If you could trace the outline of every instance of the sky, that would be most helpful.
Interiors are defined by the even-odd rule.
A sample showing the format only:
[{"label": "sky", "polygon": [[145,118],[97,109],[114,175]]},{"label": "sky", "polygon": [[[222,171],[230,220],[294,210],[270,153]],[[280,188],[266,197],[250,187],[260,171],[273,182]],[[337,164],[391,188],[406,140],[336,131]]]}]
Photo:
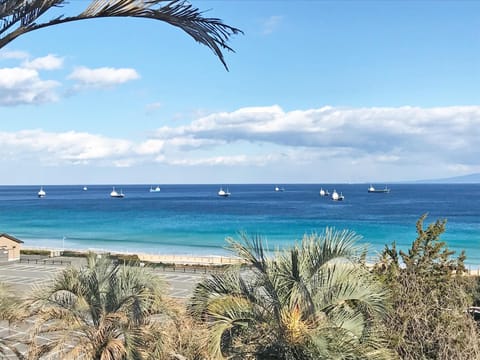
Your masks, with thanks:
[{"label": "sky", "polygon": [[[96,19],[54,26],[23,35],[0,50],[0,185],[70,184],[271,183],[381,183],[453,177],[480,172],[480,1],[381,1],[191,0],[193,5],[205,11],[204,16],[216,17],[244,32],[231,38],[229,45],[236,51],[224,53],[229,72],[210,50],[176,28],[161,22],[147,19]],[[88,6],[88,0],[71,0],[65,7],[46,14],[45,19],[53,18],[58,13],[73,15]]]}]

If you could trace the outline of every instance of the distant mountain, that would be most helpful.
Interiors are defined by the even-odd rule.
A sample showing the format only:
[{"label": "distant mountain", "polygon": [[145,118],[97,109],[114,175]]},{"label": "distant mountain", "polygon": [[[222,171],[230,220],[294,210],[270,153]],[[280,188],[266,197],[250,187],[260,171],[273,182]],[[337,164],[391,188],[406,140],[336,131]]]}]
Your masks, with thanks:
[{"label": "distant mountain", "polygon": [[438,179],[424,180],[416,181],[419,183],[480,183],[480,173],[476,173],[472,174],[461,176],[446,178]]}]

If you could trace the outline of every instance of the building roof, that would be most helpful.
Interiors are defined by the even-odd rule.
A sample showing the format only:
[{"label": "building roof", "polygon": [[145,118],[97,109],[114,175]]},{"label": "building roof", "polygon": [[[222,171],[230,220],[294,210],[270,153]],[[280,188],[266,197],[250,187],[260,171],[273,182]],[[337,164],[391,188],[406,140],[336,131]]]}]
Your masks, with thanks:
[{"label": "building roof", "polygon": [[23,241],[16,238],[8,234],[4,233],[2,233],[1,235],[0,233],[0,237],[4,237],[15,242],[20,243],[24,243]]}]

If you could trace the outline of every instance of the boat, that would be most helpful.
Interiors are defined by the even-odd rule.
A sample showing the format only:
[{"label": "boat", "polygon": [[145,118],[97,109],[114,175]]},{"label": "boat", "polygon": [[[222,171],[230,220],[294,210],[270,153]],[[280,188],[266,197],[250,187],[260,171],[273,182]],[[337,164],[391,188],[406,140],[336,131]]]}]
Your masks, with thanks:
[{"label": "boat", "polygon": [[220,189],[218,192],[218,196],[223,197],[227,197],[231,195],[231,194],[228,190],[228,188],[226,191],[221,188]]},{"label": "boat", "polygon": [[83,191],[87,191],[88,189],[85,185],[83,188]]},{"label": "boat", "polygon": [[328,196],[330,195],[328,191],[329,190],[323,190],[325,189],[321,188],[319,194],[321,196]]},{"label": "boat", "polygon": [[337,190],[334,190],[331,196],[331,199],[334,201],[343,201],[344,199],[344,197],[342,193],[339,194],[335,191]]},{"label": "boat", "polygon": [[39,198],[42,198],[46,196],[46,193],[43,189],[43,187],[41,187],[37,194]]},{"label": "boat", "polygon": [[111,193],[110,194],[111,197],[118,198],[123,198],[125,196],[122,191],[118,192],[114,189],[116,188],[114,186],[113,189]]},{"label": "boat", "polygon": [[285,189],[282,187],[280,187],[276,186],[274,190],[276,191],[274,192],[283,192]]},{"label": "boat", "polygon": [[371,184],[370,187],[368,189],[368,193],[389,193],[390,191],[390,189],[385,186],[385,188],[381,189],[375,189]]},{"label": "boat", "polygon": [[156,186],[156,188],[151,187],[149,191],[152,192],[160,192],[161,190],[159,186]]}]

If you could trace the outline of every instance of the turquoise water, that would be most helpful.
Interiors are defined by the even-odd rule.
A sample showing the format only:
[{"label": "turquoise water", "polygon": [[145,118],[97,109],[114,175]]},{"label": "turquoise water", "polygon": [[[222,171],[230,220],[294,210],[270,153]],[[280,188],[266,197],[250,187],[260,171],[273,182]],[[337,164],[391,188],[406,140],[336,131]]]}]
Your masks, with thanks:
[{"label": "turquoise water", "polygon": [[[0,232],[8,233],[24,241],[26,246],[156,253],[220,255],[228,254],[224,248],[226,236],[237,237],[239,231],[262,234],[267,240],[270,247],[285,246],[301,238],[305,233],[320,232],[327,226],[353,230],[363,237],[361,243],[368,244],[371,256],[395,240],[400,248],[405,248],[416,238],[415,222],[423,213],[428,213],[427,224],[443,217],[447,219],[447,231],[442,237],[454,251],[466,250],[469,264],[480,264],[480,184],[390,184],[391,194],[367,194],[368,184],[311,184],[279,185],[285,188],[285,192],[274,192],[275,185],[255,184],[229,185],[230,198],[217,197],[218,185],[162,185],[159,193],[149,193],[150,185],[116,185],[126,194],[124,199],[109,198],[112,187],[101,185],[88,185],[88,191],[82,191],[83,184],[76,186],[43,186],[48,195],[44,198],[37,198],[38,186],[0,186]],[[318,195],[321,187],[331,192],[334,188],[345,195],[345,202],[334,202]]]}]

